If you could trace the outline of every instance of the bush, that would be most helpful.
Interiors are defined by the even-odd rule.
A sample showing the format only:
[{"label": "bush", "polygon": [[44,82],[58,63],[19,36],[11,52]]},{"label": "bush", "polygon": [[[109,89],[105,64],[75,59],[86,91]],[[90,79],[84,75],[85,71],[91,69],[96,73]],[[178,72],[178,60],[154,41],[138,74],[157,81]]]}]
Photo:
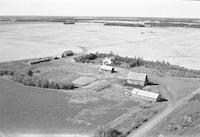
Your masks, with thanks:
[{"label": "bush", "polygon": [[76,88],[74,84],[72,83],[59,83],[59,87],[60,89],[64,89],[69,90],[67,89],[72,89]]},{"label": "bush", "polygon": [[22,81],[22,84],[29,86],[36,86],[36,81],[35,77],[27,76],[26,75]]},{"label": "bush", "polygon": [[181,126],[184,127],[190,127],[191,126],[193,121],[192,117],[187,115],[183,115],[180,119],[181,122]]},{"label": "bush", "polygon": [[45,79],[43,80],[41,80],[40,83],[40,87],[43,88],[48,88],[49,86],[49,81]]},{"label": "bush", "polygon": [[167,131],[173,132],[179,130],[180,128],[180,126],[176,124],[169,124],[166,130]]},{"label": "bush", "polygon": [[196,94],[188,101],[200,101],[200,94]]},{"label": "bush", "polygon": [[32,76],[33,76],[33,72],[30,70],[28,70],[27,73],[27,75]]},{"label": "bush", "polygon": [[34,76],[30,76],[32,73],[31,74],[29,70],[28,73],[22,74],[24,73],[16,72],[14,73],[12,79],[13,80],[24,85],[31,86],[35,86],[43,88],[58,89],[66,89],[64,90],[74,89],[75,87],[76,86],[72,83],[57,83],[53,81],[50,81],[46,79],[38,79],[38,78]]},{"label": "bush", "polygon": [[99,128],[98,128],[94,134],[94,137],[125,137],[122,133],[117,130],[113,128],[109,128],[101,127]]},{"label": "bush", "polygon": [[16,72],[16,74],[15,72],[13,76],[12,79],[13,80],[19,83],[23,83],[24,77],[24,75]]},{"label": "bush", "polygon": [[28,86],[36,86],[36,79],[37,78],[26,75],[18,73],[15,73],[12,78],[12,80],[17,81],[15,82],[21,83]]},{"label": "bush", "polygon": [[78,57],[74,59],[76,62],[89,63],[91,59],[92,60],[93,60],[97,58],[97,55],[92,53],[88,54]]},{"label": "bush", "polygon": [[59,84],[54,82],[55,81],[50,81],[52,82],[49,82],[48,88],[57,89],[59,89]]},{"label": "bush", "polygon": [[0,70],[0,76],[11,75],[13,75],[15,71],[4,70]]}]

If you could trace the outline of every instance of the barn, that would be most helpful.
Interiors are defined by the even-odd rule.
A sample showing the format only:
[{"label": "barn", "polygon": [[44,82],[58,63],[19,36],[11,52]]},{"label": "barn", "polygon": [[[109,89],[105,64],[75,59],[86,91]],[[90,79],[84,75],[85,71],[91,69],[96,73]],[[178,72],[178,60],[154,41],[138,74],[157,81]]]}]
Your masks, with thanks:
[{"label": "barn", "polygon": [[128,74],[127,79],[127,83],[130,84],[142,86],[144,86],[148,84],[148,79],[147,74],[143,73],[138,73],[130,71]]},{"label": "barn", "polygon": [[74,55],[74,54],[72,50],[68,50],[70,51],[64,51],[62,54],[62,58],[66,58],[65,57]]},{"label": "barn", "polygon": [[113,73],[114,71],[114,67],[112,66],[105,65],[101,65],[99,69],[99,72],[108,72]]},{"label": "barn", "polygon": [[142,98],[148,100],[155,102],[159,101],[161,97],[159,93],[151,92],[138,89],[134,88],[131,92],[132,97],[133,96]]}]

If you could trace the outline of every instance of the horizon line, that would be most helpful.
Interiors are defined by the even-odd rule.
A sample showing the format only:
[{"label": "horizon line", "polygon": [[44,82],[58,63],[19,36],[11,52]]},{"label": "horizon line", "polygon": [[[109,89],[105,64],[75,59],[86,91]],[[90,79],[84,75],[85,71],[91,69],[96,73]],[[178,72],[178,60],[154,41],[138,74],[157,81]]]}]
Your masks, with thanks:
[{"label": "horizon line", "polygon": [[0,15],[0,17],[7,17],[5,16],[10,17],[32,17],[30,16],[35,17],[89,17],[96,18],[94,17],[99,18],[159,18],[166,19],[164,18],[179,19],[200,19],[200,17],[164,17],[148,16],[98,16],[100,15],[95,16],[81,15]]}]

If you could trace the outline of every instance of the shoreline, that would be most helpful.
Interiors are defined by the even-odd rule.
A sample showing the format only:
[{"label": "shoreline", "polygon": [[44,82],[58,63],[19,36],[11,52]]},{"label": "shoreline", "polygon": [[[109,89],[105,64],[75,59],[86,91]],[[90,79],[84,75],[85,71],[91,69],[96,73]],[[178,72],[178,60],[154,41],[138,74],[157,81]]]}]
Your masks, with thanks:
[{"label": "shoreline", "polygon": [[19,137],[92,137],[92,135],[82,134],[64,134],[66,133],[62,134],[22,134],[24,133],[20,134],[9,134],[5,135],[2,133],[0,133],[0,135],[7,137],[14,137],[12,136]]}]

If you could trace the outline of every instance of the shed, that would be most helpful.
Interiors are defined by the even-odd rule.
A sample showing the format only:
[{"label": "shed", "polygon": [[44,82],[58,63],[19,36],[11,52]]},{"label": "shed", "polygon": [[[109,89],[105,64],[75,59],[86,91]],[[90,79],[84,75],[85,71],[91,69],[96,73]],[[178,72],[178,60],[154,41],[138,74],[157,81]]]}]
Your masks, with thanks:
[{"label": "shed", "polygon": [[155,102],[159,101],[161,97],[159,93],[151,92],[138,89],[134,88],[131,92],[131,95],[134,96],[142,98],[148,100]]},{"label": "shed", "polygon": [[68,50],[70,51],[64,51],[62,54],[62,58],[66,58],[65,57],[74,55],[74,54],[72,50]]},{"label": "shed", "polygon": [[128,74],[127,79],[127,83],[130,84],[144,86],[148,84],[148,79],[147,74],[143,73],[138,73],[130,71]]},{"label": "shed", "polygon": [[113,73],[114,71],[114,67],[112,66],[105,65],[101,65],[99,69],[99,72],[104,72],[102,71],[109,72]]}]

